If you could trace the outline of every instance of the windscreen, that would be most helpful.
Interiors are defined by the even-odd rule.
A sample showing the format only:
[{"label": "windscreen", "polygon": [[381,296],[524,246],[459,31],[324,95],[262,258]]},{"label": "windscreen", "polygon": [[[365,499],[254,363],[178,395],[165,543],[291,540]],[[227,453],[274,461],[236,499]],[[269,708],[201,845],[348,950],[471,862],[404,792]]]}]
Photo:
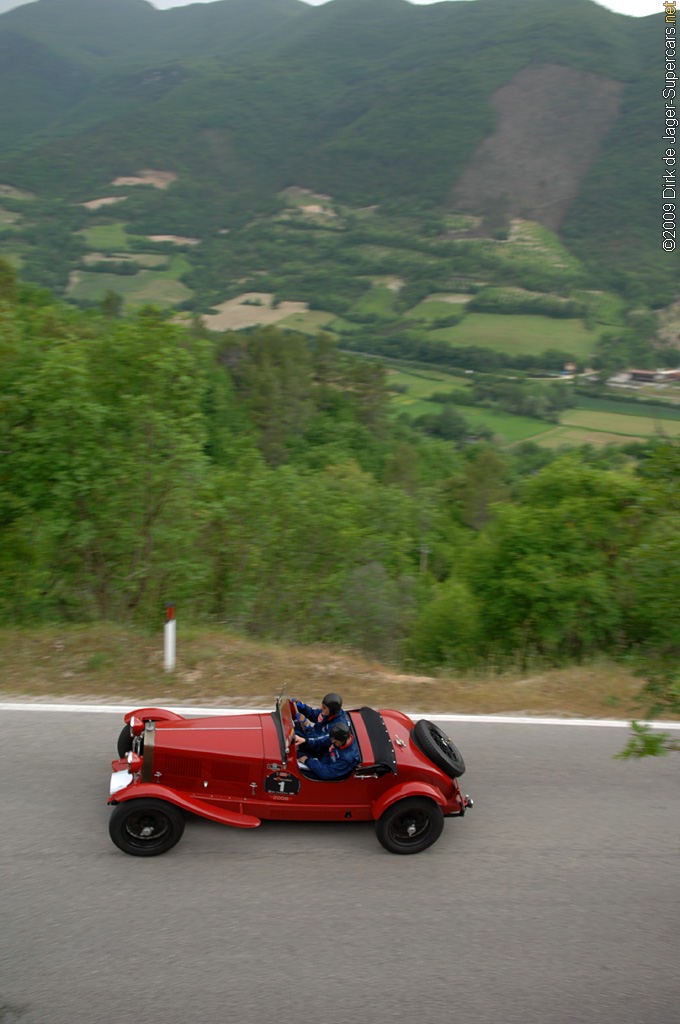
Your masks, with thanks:
[{"label": "windscreen", "polygon": [[280,735],[283,740],[283,745],[282,756],[285,765],[293,741],[294,731],[294,725],[290,700],[286,692],[282,691],[277,700],[276,711],[276,716],[279,720],[281,731]]}]

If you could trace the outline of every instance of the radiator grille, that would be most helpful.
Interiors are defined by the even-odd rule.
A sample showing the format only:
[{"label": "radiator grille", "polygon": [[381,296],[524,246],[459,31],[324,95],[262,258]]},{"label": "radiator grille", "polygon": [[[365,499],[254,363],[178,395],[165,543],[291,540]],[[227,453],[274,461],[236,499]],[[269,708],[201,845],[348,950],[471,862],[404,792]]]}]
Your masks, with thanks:
[{"label": "radiator grille", "polygon": [[163,764],[160,767],[164,774],[172,775],[189,778],[198,778],[201,774],[202,761],[199,758],[171,755],[164,758]]},{"label": "radiator grille", "polygon": [[219,781],[241,783],[246,783],[249,778],[249,769],[247,764],[237,763],[226,761],[212,762],[210,773],[211,780]]}]

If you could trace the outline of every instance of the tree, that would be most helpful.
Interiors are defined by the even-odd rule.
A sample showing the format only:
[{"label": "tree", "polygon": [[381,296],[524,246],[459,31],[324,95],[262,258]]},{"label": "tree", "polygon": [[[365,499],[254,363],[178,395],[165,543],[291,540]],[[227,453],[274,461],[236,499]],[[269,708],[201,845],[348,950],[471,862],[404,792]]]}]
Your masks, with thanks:
[{"label": "tree", "polygon": [[18,598],[32,592],[33,610],[75,618],[132,616],[144,618],[155,613],[170,591],[176,601],[184,594],[195,594],[202,572],[195,542],[201,521],[200,504],[207,463],[203,450],[206,432],[200,411],[204,377],[200,349],[185,346],[185,333],[150,315],[141,314],[135,319],[96,333],[73,331],[43,346],[14,387],[16,398],[13,414],[6,424],[7,454],[2,478],[13,514],[7,525],[11,563],[6,563],[2,596],[10,609]]},{"label": "tree", "polygon": [[599,471],[582,464],[576,455],[560,458],[523,485],[518,504],[502,503],[494,506],[494,517],[462,560],[457,575],[480,599],[484,650],[489,654],[528,656],[532,652],[552,659],[579,658],[612,645],[619,635],[622,616],[617,594],[619,558],[638,537],[640,522],[637,506],[640,487],[631,475]]},{"label": "tree", "polygon": [[17,281],[15,271],[9,262],[0,257],[0,302],[14,303],[17,298]]}]

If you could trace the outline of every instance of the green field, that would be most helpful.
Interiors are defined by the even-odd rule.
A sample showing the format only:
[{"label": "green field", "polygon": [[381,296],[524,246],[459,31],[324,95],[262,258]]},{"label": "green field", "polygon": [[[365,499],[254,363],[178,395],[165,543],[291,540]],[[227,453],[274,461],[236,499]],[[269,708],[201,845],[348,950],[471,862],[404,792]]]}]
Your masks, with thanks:
[{"label": "green field", "polygon": [[625,303],[622,298],[611,293],[594,291],[576,291],[573,295],[574,300],[586,302],[592,312],[591,314],[599,324],[614,326],[622,326],[625,322]]},{"label": "green field", "polygon": [[[423,371],[387,368],[387,381],[388,387],[408,388],[406,393],[409,397],[426,398],[436,392],[440,393],[460,391],[468,386],[465,380],[440,371]],[[401,394],[396,397],[405,397]]]},{"label": "green field", "polygon": [[178,279],[187,271],[189,265],[184,257],[176,256],[171,259],[167,268],[161,271],[145,270],[131,276],[113,274],[78,271],[75,282],[69,287],[68,294],[75,300],[96,302],[102,300],[110,290],[121,295],[126,306],[139,305],[149,303],[161,306],[171,306],[186,300],[194,293]]},{"label": "green field", "polygon": [[633,401],[627,402],[619,402],[602,398],[592,398],[579,396],[576,404],[576,408],[592,412],[612,413],[616,415],[633,416],[656,420],[680,420],[680,408],[674,408],[663,406],[657,406],[650,403]]},{"label": "green field", "polygon": [[602,431],[582,429],[575,427],[559,426],[535,439],[540,446],[554,449],[579,447],[585,445],[600,447],[612,444],[617,445],[638,441],[643,442],[648,439],[644,436],[632,434],[624,438],[620,435],[612,434]]},{"label": "green field", "polygon": [[335,319],[335,314],[325,312],[318,310],[311,310],[305,313],[295,313],[278,322],[276,326],[281,329],[294,330],[304,334],[315,336],[326,328],[330,322]]},{"label": "green field", "polygon": [[395,308],[396,293],[384,285],[375,285],[358,300],[351,308],[351,313],[366,314],[374,314],[391,319],[396,315]]},{"label": "green field", "polygon": [[465,317],[460,324],[431,332],[428,336],[434,340],[444,341],[455,347],[478,346],[513,355],[527,354],[537,355],[548,349],[556,349],[586,360],[594,349],[598,334],[587,329],[579,319],[557,319],[536,315],[502,315],[482,313],[472,313]]},{"label": "green field", "polygon": [[125,251],[131,249],[131,241],[133,236],[127,235],[123,221],[110,224],[100,225],[84,229],[79,233],[84,239],[89,248],[106,252]]},{"label": "green field", "polygon": [[501,443],[508,445],[530,439],[540,440],[539,436],[554,430],[554,424],[542,420],[474,407],[465,407],[460,409],[470,426],[474,429],[482,426],[492,430],[495,436],[501,439]]},{"label": "green field", "polygon": [[[563,412],[560,425],[536,419],[462,404],[457,407],[468,423],[472,432],[483,427],[490,429],[502,444],[509,445],[533,438],[541,446],[554,448],[575,447],[588,444],[598,446],[644,440],[662,431],[672,437],[680,437],[680,409],[651,406],[643,403],[618,403],[607,399],[579,397],[579,407]],[[407,390],[392,393],[390,406],[395,414],[405,413],[412,419],[441,412],[442,404],[430,400],[431,394],[450,392],[455,402],[455,394],[469,386],[468,380],[442,372],[387,365],[387,387]]]},{"label": "green field", "polygon": [[562,425],[581,428],[588,431],[602,432],[625,437],[650,437],[662,432],[671,437],[680,437],[680,419],[671,419],[658,417],[654,418],[636,415],[630,416],[623,413],[598,412],[593,410],[575,409],[569,409],[562,416]]},{"label": "green field", "polygon": [[505,243],[515,247],[518,254],[534,256],[541,260],[545,260],[554,266],[577,272],[580,268],[579,261],[574,257],[553,232],[534,221],[522,220],[516,220],[514,224],[510,243]]},{"label": "green field", "polygon": [[410,319],[431,323],[458,315],[472,296],[466,296],[464,302],[451,302],[441,299],[433,298],[427,298],[411,309],[407,311],[404,315]]}]

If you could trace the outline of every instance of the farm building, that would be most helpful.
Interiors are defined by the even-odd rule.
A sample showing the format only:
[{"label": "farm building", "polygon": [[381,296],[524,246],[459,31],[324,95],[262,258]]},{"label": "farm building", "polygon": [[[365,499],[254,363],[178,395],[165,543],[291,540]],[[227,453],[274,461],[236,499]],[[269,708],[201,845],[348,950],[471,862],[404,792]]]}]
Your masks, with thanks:
[{"label": "farm building", "polygon": [[631,382],[640,383],[666,382],[680,380],[680,369],[666,370],[644,370],[632,369],[620,376]]}]

